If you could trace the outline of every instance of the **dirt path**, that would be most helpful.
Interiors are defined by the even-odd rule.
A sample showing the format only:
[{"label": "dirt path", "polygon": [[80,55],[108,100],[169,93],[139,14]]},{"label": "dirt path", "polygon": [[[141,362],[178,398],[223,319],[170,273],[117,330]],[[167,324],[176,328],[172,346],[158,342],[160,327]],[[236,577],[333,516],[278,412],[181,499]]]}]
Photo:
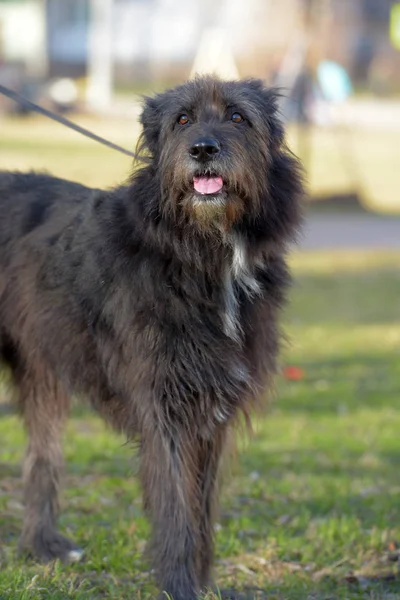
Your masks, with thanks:
[{"label": "dirt path", "polygon": [[299,245],[302,249],[369,248],[385,249],[400,248],[400,217],[389,217],[366,214],[330,214],[318,215],[312,214],[307,218],[304,229],[302,238]]}]

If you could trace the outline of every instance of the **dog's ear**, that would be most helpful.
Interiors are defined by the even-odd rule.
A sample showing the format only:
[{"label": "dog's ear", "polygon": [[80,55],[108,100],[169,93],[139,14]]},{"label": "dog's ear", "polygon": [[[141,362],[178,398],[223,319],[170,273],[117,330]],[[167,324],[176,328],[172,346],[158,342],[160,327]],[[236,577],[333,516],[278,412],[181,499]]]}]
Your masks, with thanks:
[{"label": "dog's ear", "polygon": [[266,87],[263,81],[259,79],[249,79],[248,85],[253,95],[253,99],[260,115],[267,127],[270,133],[270,142],[272,151],[280,148],[284,140],[284,129],[279,114],[279,100],[282,96],[281,92],[276,88],[270,88]]},{"label": "dog's ear", "polygon": [[252,100],[267,132],[267,143],[271,160],[267,178],[268,188],[266,196],[268,201],[262,203],[259,227],[266,239],[280,243],[284,240],[291,240],[295,238],[298,225],[301,221],[302,208],[305,195],[303,180],[303,171],[299,161],[286,145],[284,129],[279,112],[279,99],[281,95],[278,89],[267,88],[261,80],[253,79],[248,82]]},{"label": "dog's ear", "polygon": [[154,155],[158,146],[160,131],[160,107],[157,98],[145,97],[144,107],[140,119],[143,129],[143,138],[146,146],[153,156]]}]

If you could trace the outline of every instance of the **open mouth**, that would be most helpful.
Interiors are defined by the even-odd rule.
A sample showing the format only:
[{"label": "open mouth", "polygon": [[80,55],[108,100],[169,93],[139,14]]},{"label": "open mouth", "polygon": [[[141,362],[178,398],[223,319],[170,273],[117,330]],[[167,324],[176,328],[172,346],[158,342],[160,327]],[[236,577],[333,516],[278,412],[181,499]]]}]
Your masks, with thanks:
[{"label": "open mouth", "polygon": [[222,177],[218,176],[204,175],[196,176],[193,179],[194,190],[199,194],[204,196],[211,195],[215,195],[221,192],[223,188],[223,181]]}]

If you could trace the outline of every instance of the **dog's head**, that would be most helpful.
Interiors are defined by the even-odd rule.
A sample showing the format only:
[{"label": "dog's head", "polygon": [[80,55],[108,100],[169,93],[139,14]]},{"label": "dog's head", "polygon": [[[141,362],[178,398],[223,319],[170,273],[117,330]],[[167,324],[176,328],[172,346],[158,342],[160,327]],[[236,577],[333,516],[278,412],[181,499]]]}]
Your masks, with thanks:
[{"label": "dog's head", "polygon": [[[297,160],[288,153],[284,144],[283,130],[277,115],[277,97],[274,91],[266,89],[260,80],[223,82],[213,77],[201,77],[151,98],[147,98],[141,118],[144,144],[150,152],[160,182],[162,202],[161,212],[173,216],[175,223],[180,215],[204,229],[217,226],[219,230],[228,230],[250,221],[254,223],[264,216],[273,219],[277,211],[286,210],[281,201],[286,189],[291,197],[302,192]],[[281,187],[273,199],[274,188]]]}]

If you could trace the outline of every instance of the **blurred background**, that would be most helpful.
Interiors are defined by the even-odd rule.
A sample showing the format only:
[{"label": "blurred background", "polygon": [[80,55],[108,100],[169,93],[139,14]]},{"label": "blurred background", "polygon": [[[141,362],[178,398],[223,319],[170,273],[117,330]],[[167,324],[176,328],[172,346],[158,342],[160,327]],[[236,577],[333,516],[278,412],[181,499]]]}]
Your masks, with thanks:
[{"label": "blurred background", "polygon": [[[78,121],[91,121],[96,130],[132,148],[135,142],[141,94],[155,92],[186,79],[195,73],[215,72],[224,77],[256,76],[280,88],[283,94],[281,110],[289,125],[289,137],[292,147],[303,159],[308,175],[311,198],[316,206],[359,207],[381,214],[400,214],[400,200],[396,175],[400,168],[400,3],[392,0],[189,0],[19,0],[0,0],[0,82],[45,106],[64,112],[75,112]],[[24,109],[0,96],[0,124],[3,142],[0,168],[44,167],[75,179],[88,181],[90,163],[54,165],[53,145],[64,138],[79,146],[85,142],[71,137],[68,131],[41,118],[22,118]],[[86,149],[95,156],[100,152],[110,163],[109,170],[95,173],[97,185],[112,185],[123,176],[128,164],[118,157],[91,144]],[[36,136],[44,144],[43,153],[24,156],[17,146],[28,125],[31,145]],[[398,227],[394,233],[388,225],[389,238],[400,237]]]}]

